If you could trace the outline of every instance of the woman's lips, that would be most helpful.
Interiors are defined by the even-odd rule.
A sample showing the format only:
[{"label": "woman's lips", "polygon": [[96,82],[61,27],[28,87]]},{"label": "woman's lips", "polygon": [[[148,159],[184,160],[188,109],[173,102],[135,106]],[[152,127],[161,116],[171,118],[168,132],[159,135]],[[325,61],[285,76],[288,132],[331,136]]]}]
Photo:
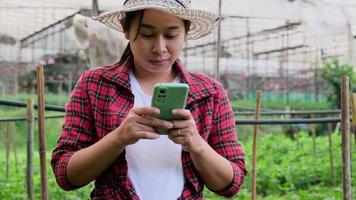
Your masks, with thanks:
[{"label": "woman's lips", "polygon": [[155,60],[149,60],[150,63],[154,65],[163,65],[167,63],[168,61],[168,59],[159,59]]}]

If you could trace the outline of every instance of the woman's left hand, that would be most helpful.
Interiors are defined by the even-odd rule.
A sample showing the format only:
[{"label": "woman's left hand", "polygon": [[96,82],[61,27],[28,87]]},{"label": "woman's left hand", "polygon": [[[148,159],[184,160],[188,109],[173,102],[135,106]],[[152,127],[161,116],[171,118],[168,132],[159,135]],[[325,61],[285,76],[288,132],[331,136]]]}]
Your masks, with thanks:
[{"label": "woman's left hand", "polygon": [[189,110],[181,109],[175,109],[172,111],[174,115],[181,116],[183,120],[175,120],[170,122],[174,125],[170,132],[169,137],[173,142],[177,144],[181,144],[184,151],[194,153],[199,153],[203,147],[206,142],[204,140],[200,135],[196,127],[195,121],[190,111]]}]

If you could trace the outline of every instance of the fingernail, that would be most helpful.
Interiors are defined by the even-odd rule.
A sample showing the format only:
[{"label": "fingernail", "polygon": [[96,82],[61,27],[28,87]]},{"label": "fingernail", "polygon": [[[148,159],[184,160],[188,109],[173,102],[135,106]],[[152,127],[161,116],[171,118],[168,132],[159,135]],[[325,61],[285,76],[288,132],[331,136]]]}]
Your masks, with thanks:
[{"label": "fingernail", "polygon": [[167,129],[168,128],[172,128],[173,126],[173,124],[168,122],[166,124]]}]

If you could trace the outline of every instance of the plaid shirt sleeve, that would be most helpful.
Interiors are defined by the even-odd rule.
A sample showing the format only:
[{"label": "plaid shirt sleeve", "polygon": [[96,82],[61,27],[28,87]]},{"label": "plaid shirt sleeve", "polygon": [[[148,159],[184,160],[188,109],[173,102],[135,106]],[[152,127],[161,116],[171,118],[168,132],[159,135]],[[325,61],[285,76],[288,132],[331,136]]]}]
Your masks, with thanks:
[{"label": "plaid shirt sleeve", "polygon": [[94,126],[92,121],[93,115],[90,106],[90,102],[89,97],[87,92],[87,88],[86,79],[88,79],[87,73],[83,73],[76,85],[72,93],[69,101],[66,106],[66,113],[64,123],[60,137],[58,141],[57,145],[52,154],[51,165],[55,175],[57,183],[62,189],[67,190],[72,190],[77,188],[81,186],[75,186],[70,183],[67,178],[67,166],[70,159],[73,154],[77,151],[88,146],[93,143],[96,138],[94,131],[95,131]]},{"label": "plaid shirt sleeve", "polygon": [[223,196],[230,197],[234,195],[239,191],[242,184],[247,173],[245,168],[244,155],[242,148],[238,143],[235,125],[235,120],[232,108],[230,102],[226,93],[223,87],[219,84],[220,88],[217,88],[217,93],[215,105],[213,121],[212,133],[209,138],[209,143],[215,151],[230,161],[234,172],[233,180],[224,190],[218,191],[213,191],[216,193]]}]

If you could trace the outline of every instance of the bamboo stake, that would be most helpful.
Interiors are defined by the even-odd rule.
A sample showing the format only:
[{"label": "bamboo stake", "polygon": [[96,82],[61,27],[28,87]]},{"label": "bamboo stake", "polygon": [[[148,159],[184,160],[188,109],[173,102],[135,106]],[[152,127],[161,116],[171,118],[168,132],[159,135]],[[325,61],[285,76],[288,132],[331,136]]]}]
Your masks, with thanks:
[{"label": "bamboo stake", "polygon": [[296,133],[295,136],[295,138],[297,146],[297,150],[301,149],[300,148],[299,135],[299,133]]},{"label": "bamboo stake", "polygon": [[352,125],[354,133],[355,144],[356,146],[356,93],[353,93],[350,98],[351,109],[352,117]]},{"label": "bamboo stake", "polygon": [[9,132],[9,123],[10,125],[9,121],[7,124],[6,122],[6,137],[5,141],[6,157],[6,182],[8,182],[9,176],[9,160],[10,148],[9,139],[10,141],[9,137],[10,133]]},{"label": "bamboo stake", "polygon": [[[312,131],[313,146],[313,155],[315,159],[316,157],[316,125],[314,124],[311,125]],[[314,115],[311,115],[312,118],[314,118]]]},{"label": "bamboo stake", "polygon": [[341,79],[341,111],[342,143],[342,158],[343,168],[342,166],[343,172],[343,194],[344,200],[350,200],[352,199],[351,194],[352,193],[351,186],[351,179],[350,158],[350,122],[349,101],[349,77],[345,76],[344,75]]},{"label": "bamboo stake", "polygon": [[39,149],[40,161],[41,183],[41,199],[43,200],[47,200],[48,198],[47,181],[46,158],[46,148],[45,144],[44,123],[44,116],[45,112],[44,107],[44,73],[43,66],[39,66],[37,69],[37,80],[38,110],[38,120],[39,142]]},{"label": "bamboo stake", "polygon": [[34,110],[33,103],[31,99],[30,98],[27,102],[27,134],[28,132],[27,139],[27,164],[26,177],[27,195],[27,199],[29,200],[33,200],[34,198],[33,176],[33,136],[34,114]]},{"label": "bamboo stake", "polygon": [[10,138],[10,147],[14,148],[13,149],[15,162],[15,170],[17,174],[19,172],[18,167],[18,161],[17,157],[16,144],[15,140],[14,135],[13,133],[17,132],[15,130],[16,128],[14,123],[12,123],[14,122],[10,123],[10,133],[11,131]]},{"label": "bamboo stake", "polygon": [[[220,73],[220,66],[221,48],[221,22],[222,21],[218,20],[217,29],[217,35],[216,50],[217,48],[216,55],[216,62],[215,75],[215,79],[219,80],[219,81],[221,80]],[[218,11],[219,17],[221,17],[222,1],[223,0],[219,0],[218,3]]]},{"label": "bamboo stake", "polygon": [[355,120],[352,120],[353,119],[356,119],[356,105],[354,104],[356,100],[353,98],[355,98],[353,93],[351,92],[353,91],[349,91],[350,96],[349,97],[349,105],[350,105],[349,109],[351,109],[351,121],[352,122],[350,126],[350,133],[349,131],[350,137],[349,141],[350,143],[350,173],[352,173],[352,160],[351,162],[352,156],[352,146],[353,148],[352,141],[352,133],[355,132],[355,128],[356,123]]},{"label": "bamboo stake", "polygon": [[333,158],[333,153],[332,149],[333,151],[332,142],[332,135],[333,131],[332,128],[332,124],[329,123],[327,124],[328,128],[328,133],[329,149],[329,156],[330,162],[331,178],[331,182],[332,186],[336,186],[336,177],[334,165]]},{"label": "bamboo stake", "polygon": [[[257,161],[257,143],[258,125],[256,124],[254,125],[253,144],[253,154],[252,179],[252,200],[256,200],[257,195],[256,190],[256,181],[257,173],[256,169]],[[256,93],[256,105],[255,116],[255,120],[257,120],[259,119],[260,111],[260,101],[261,93],[262,93],[259,89]]]}]

